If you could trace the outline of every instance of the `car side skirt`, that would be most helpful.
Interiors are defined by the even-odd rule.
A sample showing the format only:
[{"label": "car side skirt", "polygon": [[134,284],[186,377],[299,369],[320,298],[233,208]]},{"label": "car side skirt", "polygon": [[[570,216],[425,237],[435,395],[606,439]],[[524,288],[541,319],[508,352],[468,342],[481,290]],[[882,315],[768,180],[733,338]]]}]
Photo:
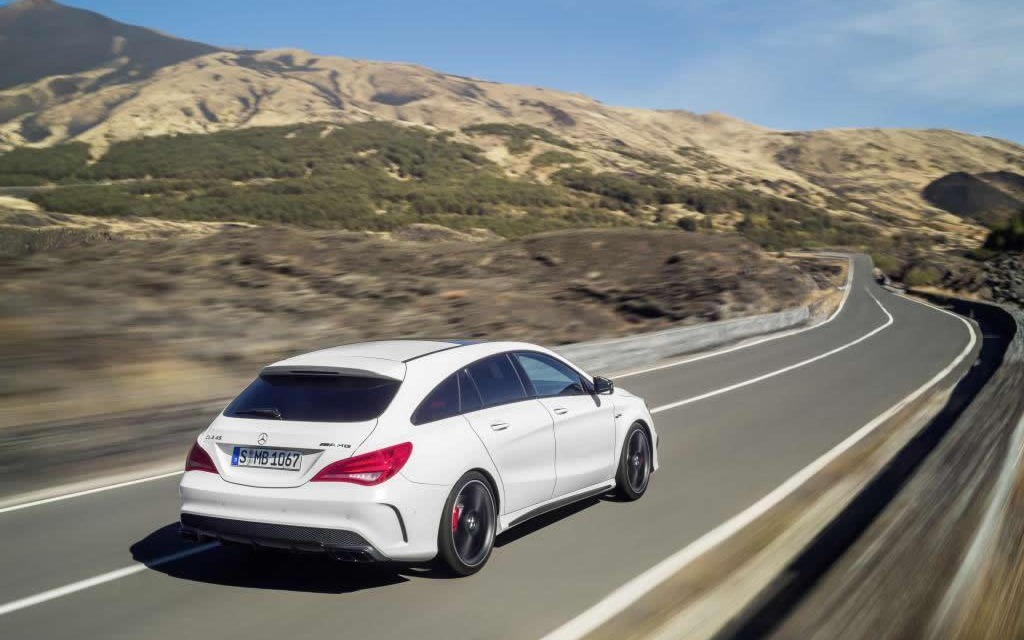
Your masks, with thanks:
[{"label": "car side skirt", "polygon": [[501,518],[503,522],[502,530],[513,527],[534,518],[577,502],[603,494],[614,488],[615,484],[613,478],[603,482],[554,499],[506,515]]}]

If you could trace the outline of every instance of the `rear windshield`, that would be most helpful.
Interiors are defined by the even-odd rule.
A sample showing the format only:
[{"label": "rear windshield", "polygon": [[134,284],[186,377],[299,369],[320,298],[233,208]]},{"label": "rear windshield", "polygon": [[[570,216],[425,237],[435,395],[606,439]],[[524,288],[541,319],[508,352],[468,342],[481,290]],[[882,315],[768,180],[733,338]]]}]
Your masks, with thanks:
[{"label": "rear windshield", "polygon": [[230,417],[298,421],[329,422],[355,422],[373,420],[380,416],[390,403],[399,388],[400,382],[378,378],[332,375],[261,375],[225,409],[224,415]]}]

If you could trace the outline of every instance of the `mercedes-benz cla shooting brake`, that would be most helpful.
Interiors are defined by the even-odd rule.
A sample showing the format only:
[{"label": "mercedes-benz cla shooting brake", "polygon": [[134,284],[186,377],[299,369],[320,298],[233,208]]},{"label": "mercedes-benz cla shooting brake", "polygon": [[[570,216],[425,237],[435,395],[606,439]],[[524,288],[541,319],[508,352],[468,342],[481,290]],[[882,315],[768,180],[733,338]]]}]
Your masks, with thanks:
[{"label": "mercedes-benz cla shooting brake", "polygon": [[180,486],[182,535],[191,540],[218,540],[257,547],[328,553],[339,559],[357,562],[438,560],[458,575],[474,574],[488,561],[497,534],[544,512],[613,490],[626,501],[641,498],[658,464],[655,426],[644,402],[603,378],[588,375],[548,349],[525,343],[397,340],[347,345],[293,357],[267,367],[201,434],[189,453]]}]

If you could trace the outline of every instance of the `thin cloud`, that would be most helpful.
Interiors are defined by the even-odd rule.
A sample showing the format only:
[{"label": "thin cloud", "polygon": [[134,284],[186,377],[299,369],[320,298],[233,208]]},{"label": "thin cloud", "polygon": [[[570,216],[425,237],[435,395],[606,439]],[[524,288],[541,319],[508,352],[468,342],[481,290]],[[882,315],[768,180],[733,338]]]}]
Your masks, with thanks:
[{"label": "thin cloud", "polygon": [[905,55],[895,56],[884,64],[859,70],[856,76],[860,82],[876,82],[883,86],[928,99],[971,105],[1001,107],[1024,106],[1024,15],[1017,6],[1001,2],[950,0],[920,1],[854,16],[839,27],[839,32],[846,34],[851,42],[866,39],[875,39],[906,51]]},{"label": "thin cloud", "polygon": [[[708,23],[716,36],[713,47],[686,57],[651,99],[660,105],[681,104],[699,111],[720,110],[775,126],[808,127],[889,124],[896,120],[912,124],[941,120],[941,113],[969,114],[975,123],[989,110],[1004,111],[1024,105],[1024,15],[1014,3],[994,0],[919,0],[898,5],[879,1],[844,4],[814,0],[783,0],[768,7],[753,7],[739,19]],[[723,13],[718,10],[694,17],[713,21]]]}]

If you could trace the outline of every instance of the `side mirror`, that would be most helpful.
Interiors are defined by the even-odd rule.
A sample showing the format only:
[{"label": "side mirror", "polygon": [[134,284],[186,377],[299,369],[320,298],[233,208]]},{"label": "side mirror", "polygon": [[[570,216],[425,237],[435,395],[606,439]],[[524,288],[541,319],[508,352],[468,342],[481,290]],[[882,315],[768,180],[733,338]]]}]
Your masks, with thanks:
[{"label": "side mirror", "polygon": [[596,376],[593,378],[594,390],[595,394],[602,395],[611,394],[614,390],[614,385],[613,381],[604,377]]}]

